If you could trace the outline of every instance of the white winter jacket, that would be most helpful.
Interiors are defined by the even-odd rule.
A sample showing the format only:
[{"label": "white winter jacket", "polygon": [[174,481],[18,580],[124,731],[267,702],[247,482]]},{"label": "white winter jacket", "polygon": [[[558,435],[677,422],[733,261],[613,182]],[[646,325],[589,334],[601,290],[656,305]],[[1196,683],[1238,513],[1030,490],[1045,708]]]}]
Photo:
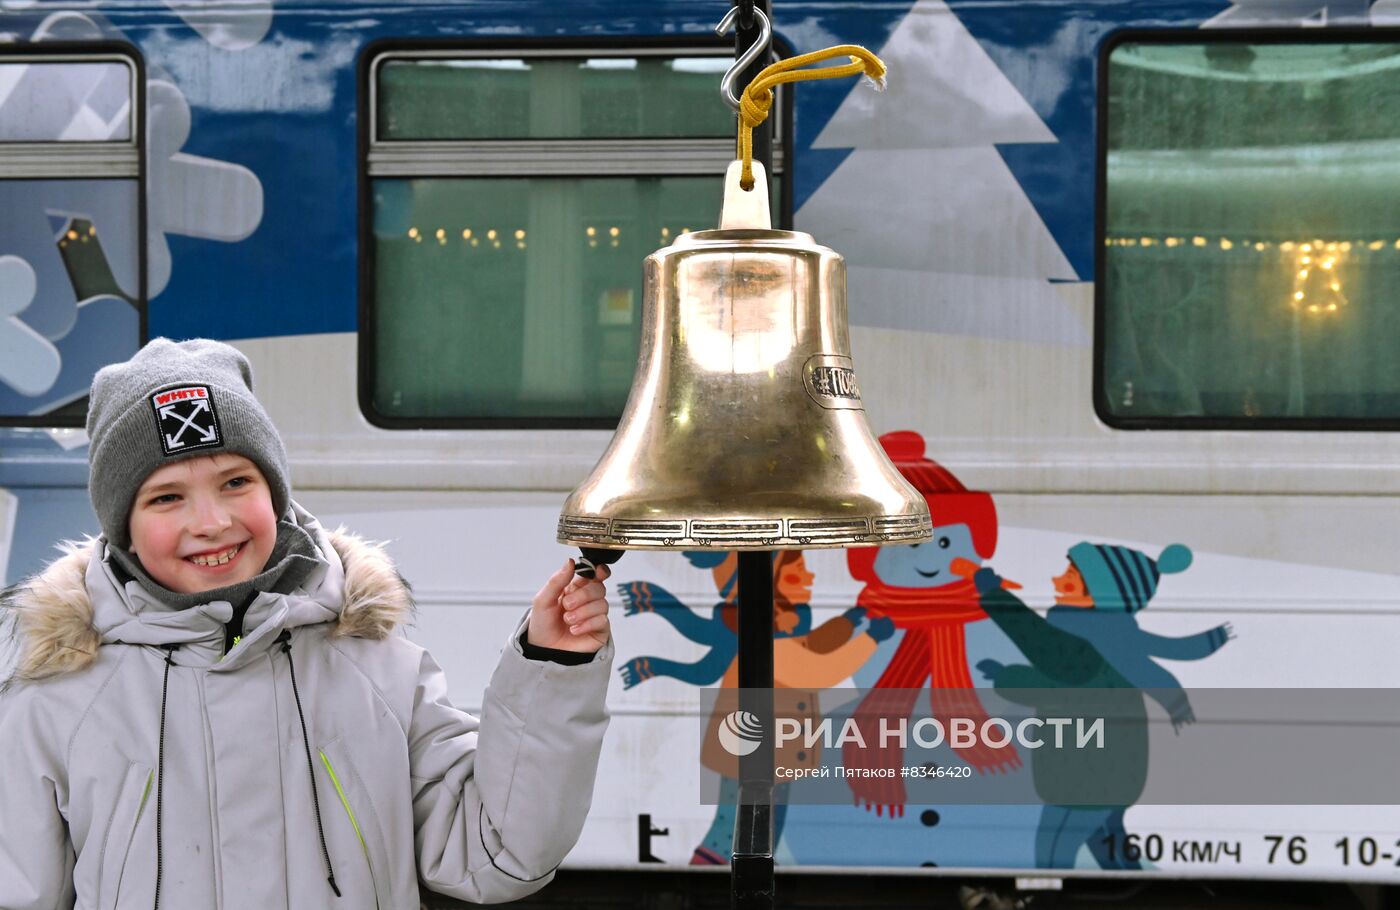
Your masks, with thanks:
[{"label": "white winter jacket", "polygon": [[542,887],[577,839],[588,811],[607,716],[604,703],[613,647],[579,667],[526,659],[515,634],[507,644],[485,694],[481,721],[451,706],[443,673],[427,652],[397,631],[412,610],[408,591],[383,551],[349,535],[328,532],[298,510],[324,561],[293,594],[259,594],[245,616],[242,641],[224,655],[224,626],[233,608],[223,601],[172,612],[134,582],[119,584],[101,541],[80,545],[9,595],[20,643],[18,682],[0,697],[0,909],[151,908],[157,903],[172,910],[418,908],[419,884],[472,902],[517,899]]}]

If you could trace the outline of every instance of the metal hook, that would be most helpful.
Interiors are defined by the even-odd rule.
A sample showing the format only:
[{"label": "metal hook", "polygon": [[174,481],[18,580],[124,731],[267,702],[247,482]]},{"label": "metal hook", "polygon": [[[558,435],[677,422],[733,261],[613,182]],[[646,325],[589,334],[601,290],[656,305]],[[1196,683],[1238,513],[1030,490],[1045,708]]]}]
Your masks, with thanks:
[{"label": "metal hook", "polygon": [[[760,31],[758,40],[740,56],[724,75],[721,84],[721,95],[728,106],[737,114],[740,109],[740,100],[735,91],[735,85],[742,73],[756,60],[768,54],[772,40],[772,31],[770,21],[761,9],[755,8],[753,12],[759,23]],[[716,34],[722,37],[729,32],[740,12],[740,8],[734,5],[725,15],[716,27]]]}]

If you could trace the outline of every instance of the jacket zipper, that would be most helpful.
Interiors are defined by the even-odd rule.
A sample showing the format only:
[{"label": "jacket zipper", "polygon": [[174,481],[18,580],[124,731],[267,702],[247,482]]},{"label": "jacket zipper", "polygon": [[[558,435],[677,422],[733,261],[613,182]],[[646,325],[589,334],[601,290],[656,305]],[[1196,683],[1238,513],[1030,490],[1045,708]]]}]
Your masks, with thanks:
[{"label": "jacket zipper", "polygon": [[119,874],[112,907],[120,907],[120,894],[126,866],[132,844],[135,839],[136,830],[153,786],[155,772],[153,769],[148,775],[135,818],[132,824],[123,855],[121,872]]},{"label": "jacket zipper", "polygon": [[375,895],[375,903],[376,909],[380,907],[377,882],[367,844],[364,838],[352,808],[329,758],[323,750],[317,750],[324,764],[343,807],[362,848],[366,861]]},{"label": "jacket zipper", "polygon": [[233,612],[229,622],[225,624],[225,631],[224,654],[232,650],[239,642],[243,634],[243,625],[246,614],[256,597],[258,592],[254,591],[245,598],[241,603],[234,605]]}]

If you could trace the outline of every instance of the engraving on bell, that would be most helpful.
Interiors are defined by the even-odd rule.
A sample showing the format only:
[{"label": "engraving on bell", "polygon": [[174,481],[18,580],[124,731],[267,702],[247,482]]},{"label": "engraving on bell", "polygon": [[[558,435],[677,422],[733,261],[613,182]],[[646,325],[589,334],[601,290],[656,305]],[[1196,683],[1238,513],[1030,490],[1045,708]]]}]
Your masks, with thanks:
[{"label": "engraving on bell", "polygon": [[842,408],[863,410],[858,386],[851,358],[840,355],[824,354],[815,354],[807,360],[803,370],[803,379],[809,394],[818,405],[824,408]]},{"label": "engraving on bell", "polygon": [[566,499],[557,528],[560,543],[624,549],[694,549],[735,550],[838,547],[921,542],[932,537],[926,501],[893,467],[868,426],[850,349],[843,258],[804,233],[740,227],[687,233],[645,259],[642,342],[633,386],[617,431],[591,475]]}]

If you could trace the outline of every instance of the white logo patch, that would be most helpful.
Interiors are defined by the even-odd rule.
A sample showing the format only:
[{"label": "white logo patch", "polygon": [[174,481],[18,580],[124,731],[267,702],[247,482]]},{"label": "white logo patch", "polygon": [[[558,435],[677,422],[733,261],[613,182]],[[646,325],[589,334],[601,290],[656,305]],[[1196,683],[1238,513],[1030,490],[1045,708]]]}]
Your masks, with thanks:
[{"label": "white logo patch", "polygon": [[217,447],[222,445],[222,435],[208,386],[186,386],[162,391],[152,395],[150,400],[157,419],[157,427],[163,451],[168,456],[199,448]]}]

